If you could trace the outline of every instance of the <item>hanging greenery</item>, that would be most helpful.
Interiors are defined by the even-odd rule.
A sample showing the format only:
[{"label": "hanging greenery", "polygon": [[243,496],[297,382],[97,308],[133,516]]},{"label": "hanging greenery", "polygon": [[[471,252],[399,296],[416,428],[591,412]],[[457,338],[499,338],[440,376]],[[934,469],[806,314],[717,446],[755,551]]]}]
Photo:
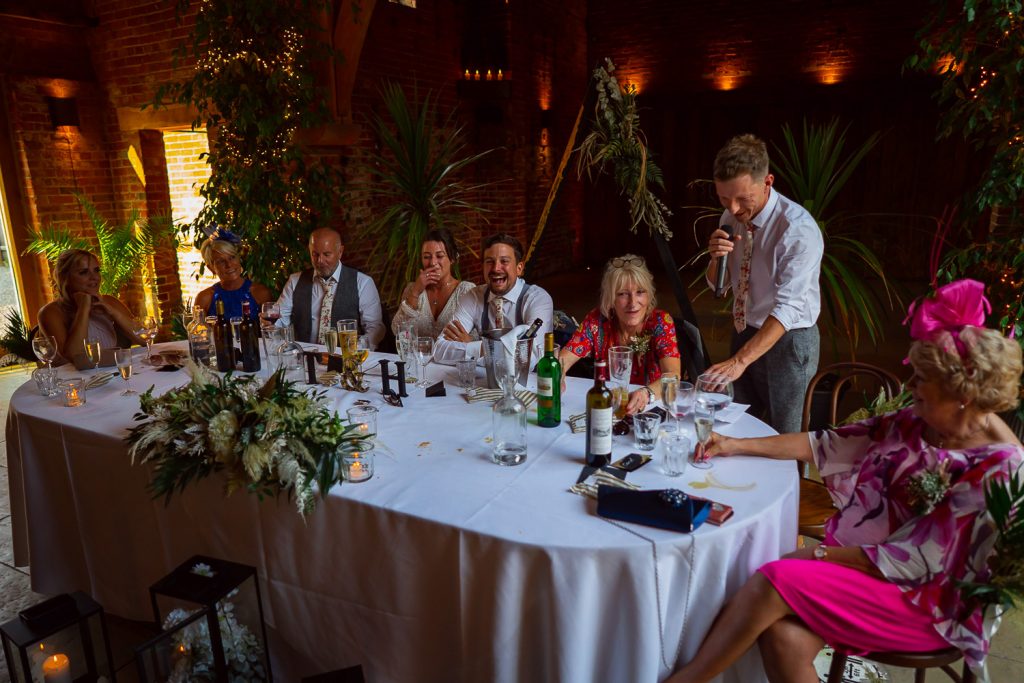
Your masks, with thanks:
[{"label": "hanging greenery", "polygon": [[[295,139],[295,131],[325,123],[329,118],[323,95],[316,90],[311,65],[315,59],[335,57],[327,45],[311,42],[305,37],[315,34],[314,17],[328,6],[325,0],[206,0],[199,5],[190,41],[178,48],[177,59],[193,59],[196,66],[189,79],[160,86],[153,105],[175,103],[192,105],[198,113],[191,127],[210,131],[213,144],[205,158],[210,167],[211,177],[199,190],[206,203],[189,230],[197,245],[218,226],[225,226],[254,245],[245,263],[252,279],[278,290],[288,274],[308,265],[307,240],[312,229],[329,224],[339,205],[341,176],[330,167],[311,159]],[[189,8],[190,0],[178,0],[179,18]]]},{"label": "hanging greenery", "polygon": [[439,126],[436,100],[428,93],[420,103],[410,102],[401,86],[387,82],[380,91],[388,116],[374,116],[371,125],[380,143],[380,151],[374,152],[365,168],[368,181],[352,188],[354,194],[384,208],[356,231],[363,243],[372,245],[368,263],[383,301],[397,305],[405,284],[416,278],[421,267],[420,252],[424,236],[434,228],[448,228],[457,237],[471,215],[485,216],[486,210],[472,200],[482,190],[495,182],[471,183],[459,178],[463,171],[493,150],[466,156],[462,128],[454,119],[455,111],[450,111]]},{"label": "hanging greenery", "polygon": [[600,66],[593,71],[594,86],[597,91],[597,102],[590,131],[581,143],[577,163],[577,173],[581,178],[585,170],[589,179],[610,169],[612,176],[622,193],[628,197],[631,220],[631,231],[635,233],[641,224],[646,225],[651,233],[670,239],[673,235],[666,222],[672,211],[650,190],[651,186],[665,189],[661,170],[654,161],[639,123],[636,87],[632,84],[622,87],[614,76],[615,67],[611,59],[605,59],[605,66]]}]

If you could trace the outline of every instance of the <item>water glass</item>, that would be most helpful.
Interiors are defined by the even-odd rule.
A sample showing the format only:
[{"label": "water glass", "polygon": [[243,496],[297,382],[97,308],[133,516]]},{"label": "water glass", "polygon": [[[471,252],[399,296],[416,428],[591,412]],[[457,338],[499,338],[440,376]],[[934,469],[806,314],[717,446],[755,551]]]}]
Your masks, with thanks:
[{"label": "water glass", "polygon": [[633,352],[629,346],[613,346],[608,350],[609,372],[609,377],[611,382],[624,386],[628,385],[631,377]]},{"label": "water glass", "polygon": [[666,435],[662,440],[663,457],[661,469],[664,474],[671,477],[676,477],[682,475],[686,468],[691,449],[691,441],[686,435],[679,432]]},{"label": "water glass", "polygon": [[[369,480],[374,475],[374,447],[372,443],[363,442],[358,445],[358,450],[347,450],[341,454],[342,477],[346,482],[357,483]],[[342,448],[352,448],[343,444]]]},{"label": "water glass", "polygon": [[31,375],[36,384],[37,388],[42,396],[51,397],[58,393],[58,382],[57,384],[58,371],[50,367],[41,367],[33,370]]},{"label": "water glass", "polygon": [[633,428],[636,448],[645,451],[653,450],[658,438],[658,432],[661,425],[661,421],[660,416],[655,413],[647,412],[633,416]]},{"label": "water glass", "polygon": [[464,389],[469,390],[475,388],[477,361],[474,359],[464,359],[456,362],[458,373],[459,386]]},{"label": "water glass", "polygon": [[64,407],[78,407],[86,404],[86,393],[84,379],[81,377],[73,377],[61,381],[59,385],[63,394],[64,402]]},{"label": "water glass", "polygon": [[377,437],[377,425],[378,409],[373,406],[357,406],[347,410],[347,416],[350,423],[357,426],[356,433],[360,436],[371,438]]}]

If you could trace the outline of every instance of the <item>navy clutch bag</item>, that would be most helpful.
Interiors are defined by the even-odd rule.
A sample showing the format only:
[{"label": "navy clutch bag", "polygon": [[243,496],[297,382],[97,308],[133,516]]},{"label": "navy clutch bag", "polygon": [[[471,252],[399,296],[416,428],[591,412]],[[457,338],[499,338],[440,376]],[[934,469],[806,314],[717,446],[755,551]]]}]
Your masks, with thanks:
[{"label": "navy clutch bag", "polygon": [[711,509],[710,501],[692,497],[677,489],[653,490],[632,490],[615,486],[599,485],[598,490],[597,515],[610,519],[687,533],[696,530],[707,518]]}]

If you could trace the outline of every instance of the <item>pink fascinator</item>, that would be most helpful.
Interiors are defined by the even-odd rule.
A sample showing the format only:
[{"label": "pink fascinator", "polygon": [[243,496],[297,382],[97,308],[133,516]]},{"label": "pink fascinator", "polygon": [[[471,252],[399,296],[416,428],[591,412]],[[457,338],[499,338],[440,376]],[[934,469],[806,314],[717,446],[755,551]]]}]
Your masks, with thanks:
[{"label": "pink fascinator", "polygon": [[922,298],[911,304],[904,324],[910,323],[911,339],[936,343],[945,350],[963,358],[968,348],[960,334],[966,327],[983,327],[986,315],[991,312],[991,306],[984,294],[984,283],[971,279],[961,279],[938,288],[932,296]]}]

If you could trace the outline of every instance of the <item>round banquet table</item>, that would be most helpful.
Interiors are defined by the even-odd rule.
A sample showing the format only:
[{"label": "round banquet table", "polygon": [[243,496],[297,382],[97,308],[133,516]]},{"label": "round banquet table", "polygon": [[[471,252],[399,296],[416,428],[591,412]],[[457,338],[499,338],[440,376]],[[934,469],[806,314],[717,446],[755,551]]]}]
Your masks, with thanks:
[{"label": "round banquet table", "polygon": [[[430,364],[427,378],[446,381],[447,397],[429,397],[411,385],[402,409],[384,404],[377,376],[366,394],[327,389],[326,401],[341,414],[359,398],[371,399],[380,410],[375,476],[367,482],[335,486],[304,522],[287,496],[262,500],[242,492],[225,497],[221,478],[212,476],[166,502],[148,493],[149,466],[132,466],[123,440],[138,408],[138,396],[123,396],[120,377],[89,392],[86,406],[66,409],[58,399],[41,397],[29,381],[10,399],[7,438],[15,564],[30,565],[33,589],[47,594],[84,589],[116,616],[151,620],[147,587],[192,555],[204,553],[257,567],[267,621],[280,648],[270,647],[278,681],[361,663],[370,681],[564,681],[655,682],[693,656],[721,606],[759,566],[795,548],[799,480],[794,463],[747,457],[714,460],[713,474],[721,482],[750,489],[694,488],[706,473],[690,468],[677,479],[662,475],[658,459],[628,476],[642,488],[678,488],[734,506],[736,515],[719,528],[706,523],[691,535],[607,521],[595,515],[595,502],[568,492],[583,466],[584,434],[573,434],[563,420],[581,411],[589,382],[569,377],[560,428],[528,427],[528,460],[518,467],[499,467],[490,461],[491,404],[466,402],[452,367]],[[138,349],[133,388],[154,387],[157,394],[188,381],[184,372],[159,372],[142,364]],[[740,683],[765,680],[755,647],[718,680]],[[745,415],[715,429],[737,436],[769,435],[770,427]],[[633,452],[632,436],[614,437],[614,458]]]}]

